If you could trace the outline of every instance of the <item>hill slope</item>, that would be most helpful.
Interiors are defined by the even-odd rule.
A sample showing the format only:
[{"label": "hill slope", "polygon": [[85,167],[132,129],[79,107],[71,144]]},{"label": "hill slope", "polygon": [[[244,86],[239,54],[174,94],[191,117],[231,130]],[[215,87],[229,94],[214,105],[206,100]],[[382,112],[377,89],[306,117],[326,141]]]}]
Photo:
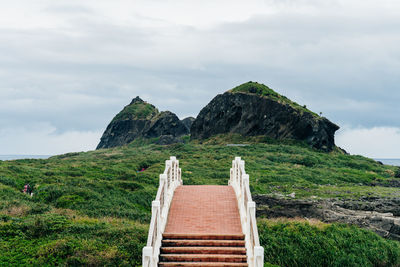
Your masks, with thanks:
[{"label": "hill slope", "polygon": [[[380,164],[364,157],[345,155],[338,151],[327,153],[316,151],[301,143],[280,143],[264,137],[256,137],[250,140],[237,135],[216,137],[199,144],[195,142],[165,146],[150,144],[148,140],[137,140],[125,147],[62,155],[45,160],[21,160],[0,162],[0,265],[56,265],[104,265],[139,266],[141,262],[141,250],[146,240],[151,204],[157,190],[159,175],[164,169],[164,161],[173,154],[180,160],[184,184],[227,184],[231,162],[234,156],[241,156],[246,162],[246,169],[250,176],[251,189],[254,195],[286,196],[294,191],[297,199],[358,199],[364,195],[383,199],[400,197],[398,188],[392,187],[397,168]],[[285,220],[277,221],[259,218],[261,243],[266,249],[266,261],[283,266],[309,266],[314,263],[329,266],[345,265],[350,266],[395,266],[400,264],[400,247],[398,242],[383,239],[370,231],[344,225]],[[33,198],[21,193],[25,183],[30,183],[34,188]],[[232,143],[248,143],[248,147],[225,146]]]}]

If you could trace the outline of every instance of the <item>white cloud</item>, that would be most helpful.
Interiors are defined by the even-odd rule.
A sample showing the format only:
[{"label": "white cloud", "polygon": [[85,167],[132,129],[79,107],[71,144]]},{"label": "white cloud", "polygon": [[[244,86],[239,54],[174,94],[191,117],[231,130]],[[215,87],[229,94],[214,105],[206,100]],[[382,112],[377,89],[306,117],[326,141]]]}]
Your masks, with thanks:
[{"label": "white cloud", "polygon": [[56,129],[52,126],[45,123],[41,123],[32,128],[23,128],[25,127],[2,129],[0,132],[0,155],[18,154],[39,155],[55,155],[70,152],[94,150],[100,140],[102,132],[90,131],[68,131],[57,135]]},{"label": "white cloud", "polygon": [[[366,127],[389,125],[400,128],[399,114],[400,54],[398,30],[400,26],[400,2],[396,0],[260,0],[210,0],[198,1],[172,0],[117,0],[113,1],[93,0],[19,0],[2,3],[0,14],[0,129],[19,129],[22,124],[27,130],[42,122],[55,126],[57,135],[75,132],[97,132],[105,127],[112,117],[137,95],[154,104],[161,110],[171,110],[181,117],[195,115],[217,94],[249,80],[263,82],[303,105],[323,114],[333,121]],[[11,130],[8,137],[3,134],[2,138],[12,140]]]},{"label": "white cloud", "polygon": [[374,127],[372,128],[345,128],[337,133],[336,144],[352,154],[356,154],[366,156],[372,158],[400,158],[400,128],[390,127]]}]

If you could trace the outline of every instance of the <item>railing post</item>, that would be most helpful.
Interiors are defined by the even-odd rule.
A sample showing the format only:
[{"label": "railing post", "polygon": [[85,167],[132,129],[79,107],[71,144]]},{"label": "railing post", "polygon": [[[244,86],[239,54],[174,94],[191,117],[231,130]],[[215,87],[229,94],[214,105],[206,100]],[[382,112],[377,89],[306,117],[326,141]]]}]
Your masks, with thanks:
[{"label": "railing post", "polygon": [[168,179],[166,174],[161,174],[162,178],[165,182],[164,189],[164,200],[165,198],[164,202],[166,206],[167,204],[167,208],[168,207],[170,203],[168,201],[168,183],[167,179]]},{"label": "railing post", "polygon": [[155,214],[156,214],[157,218],[156,222],[157,222],[155,226],[157,231],[156,230],[156,235],[159,236],[160,232],[160,221],[161,217],[160,210],[160,201],[156,200],[154,201],[152,201],[152,213]]},{"label": "railing post", "polygon": [[176,157],[171,156],[170,158],[171,174],[172,183],[174,186],[174,190],[176,186],[176,184],[175,186],[176,182]]},{"label": "railing post", "polygon": [[238,189],[240,188],[240,184],[239,182],[240,176],[239,178],[240,173],[239,171],[240,165],[239,167],[241,158],[239,157],[235,157],[235,179],[236,177],[235,181],[238,187]]},{"label": "railing post", "polygon": [[235,176],[235,160],[232,160],[232,168],[230,169],[231,171],[231,177],[230,181],[231,179],[231,183],[232,185],[234,184]]},{"label": "railing post", "polygon": [[164,200],[162,202],[160,201],[160,207],[161,217],[163,220],[166,219],[166,215],[167,209],[169,206],[167,195],[168,194],[167,189],[168,189],[167,182],[167,176],[164,174],[160,174],[160,185],[162,185],[162,195],[160,195],[160,199]]},{"label": "railing post", "polygon": [[150,267],[150,263],[152,262],[152,247],[149,247],[147,246],[143,248],[142,253],[142,266],[145,267]]},{"label": "railing post", "polygon": [[254,262],[255,260],[254,266],[257,267],[263,267],[264,265],[264,248],[261,246],[255,246],[254,249]]},{"label": "railing post", "polygon": [[[251,228],[251,224],[250,222],[253,211],[255,211],[255,202],[251,201],[249,201],[247,202],[246,221],[246,232],[250,238],[252,229]],[[248,240],[249,244],[249,248],[250,246],[252,250],[254,244],[250,244],[252,243],[252,240]]]},{"label": "railing post", "polygon": [[243,198],[243,201],[245,205],[246,207],[247,205],[248,204],[244,202],[249,201],[244,198],[245,194],[246,187],[249,186],[249,176],[248,174],[244,174],[242,177],[241,194]]},{"label": "railing post", "polygon": [[179,177],[178,175],[179,183],[179,185],[182,185],[183,184],[182,177],[182,172],[181,168],[178,169],[179,173]]},{"label": "railing post", "polygon": [[157,214],[156,225],[155,224],[156,229],[155,234],[156,234],[156,238],[154,243],[152,259],[154,266],[157,266],[158,257],[156,258],[157,257],[153,254],[159,255],[159,252],[161,244],[161,222],[160,205],[160,201],[156,200],[157,201],[152,201],[152,212],[156,212],[153,214]]}]

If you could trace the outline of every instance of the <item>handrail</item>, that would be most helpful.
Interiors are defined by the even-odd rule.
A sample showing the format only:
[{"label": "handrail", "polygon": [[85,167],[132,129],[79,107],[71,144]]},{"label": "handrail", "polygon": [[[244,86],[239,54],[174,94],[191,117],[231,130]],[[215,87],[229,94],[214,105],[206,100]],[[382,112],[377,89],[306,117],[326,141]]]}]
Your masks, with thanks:
[{"label": "handrail", "polygon": [[264,248],[260,245],[257,225],[255,213],[255,203],[252,199],[249,184],[249,175],[245,171],[245,162],[240,157],[236,157],[232,162],[232,167],[230,170],[230,177],[229,184],[233,187],[238,201],[238,205],[243,233],[245,234],[245,242],[246,246],[247,260],[249,267],[260,267],[264,266]]},{"label": "handrail", "polygon": [[158,263],[162,237],[166,225],[169,209],[175,189],[180,185],[182,185],[181,170],[179,167],[179,161],[174,157],[170,157],[170,160],[166,160],[164,173],[160,175],[159,185],[156,197],[154,201],[152,201],[152,214],[148,236],[147,245],[143,248],[142,257],[142,267],[156,267]]}]

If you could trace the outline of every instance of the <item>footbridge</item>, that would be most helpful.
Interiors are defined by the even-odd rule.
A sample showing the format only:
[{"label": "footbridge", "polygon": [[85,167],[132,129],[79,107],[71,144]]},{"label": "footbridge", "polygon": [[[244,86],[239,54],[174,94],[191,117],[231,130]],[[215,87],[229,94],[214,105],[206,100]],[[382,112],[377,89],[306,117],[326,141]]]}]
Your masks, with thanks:
[{"label": "footbridge", "polygon": [[152,214],[147,243],[143,249],[142,262],[143,267],[168,266],[241,266],[260,267],[264,265],[264,249],[260,246],[255,213],[255,204],[252,200],[249,184],[249,176],[245,171],[245,162],[238,156],[232,162],[232,167],[230,171],[230,178],[227,186],[203,185],[183,185],[179,162],[174,156],[166,161],[165,172],[161,176],[156,198],[152,203]]}]

